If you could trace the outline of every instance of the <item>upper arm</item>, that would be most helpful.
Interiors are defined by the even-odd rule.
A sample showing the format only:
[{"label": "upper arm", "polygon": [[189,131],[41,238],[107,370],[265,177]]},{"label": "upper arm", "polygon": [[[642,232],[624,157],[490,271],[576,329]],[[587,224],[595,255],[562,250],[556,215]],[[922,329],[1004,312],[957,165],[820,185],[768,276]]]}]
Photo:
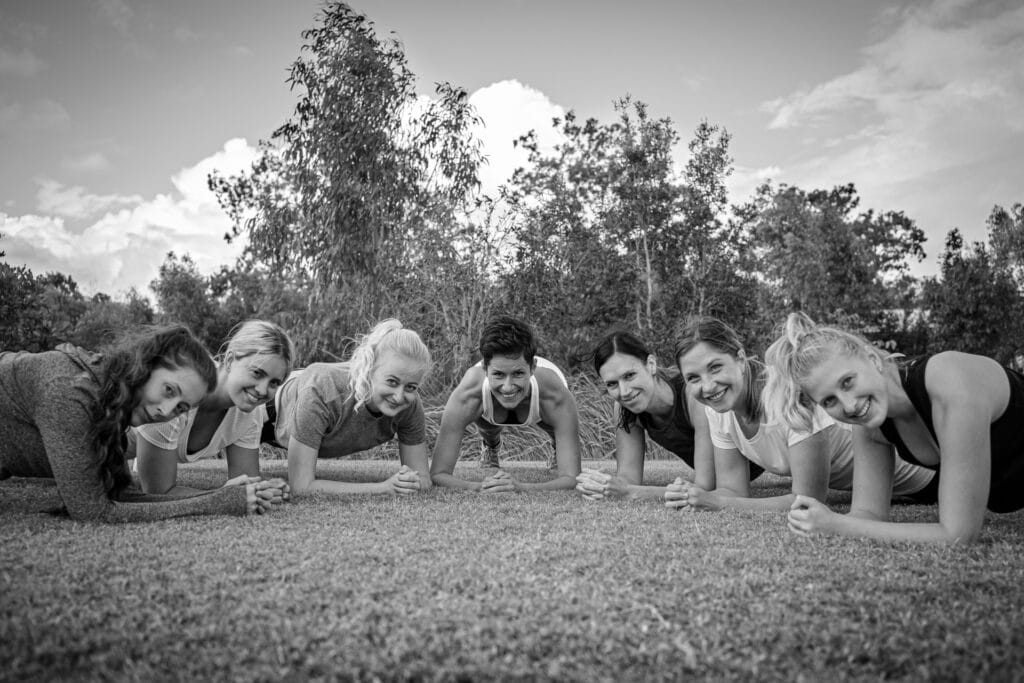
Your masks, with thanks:
[{"label": "upper arm", "polygon": [[831,455],[828,451],[829,445],[828,430],[838,429],[837,425],[831,425],[788,447],[788,458],[792,481],[792,490],[793,494],[809,496],[823,502],[827,499],[831,469]]},{"label": "upper arm", "polygon": [[729,491],[740,497],[749,497],[749,460],[736,448],[723,448],[714,446],[714,458],[716,489]]},{"label": "upper arm", "polygon": [[638,424],[634,423],[628,433],[620,426],[616,428],[616,475],[630,484],[637,485],[642,483],[644,467],[645,450],[646,446],[644,429]]},{"label": "upper arm", "polygon": [[715,452],[710,433],[710,427],[704,407],[687,393],[686,397],[689,416],[694,432],[694,459],[695,483],[698,487],[708,490],[714,490],[717,485],[715,458]]},{"label": "upper arm", "polygon": [[255,477],[260,477],[259,451],[258,448],[248,447],[235,443],[227,446],[225,450],[228,468],[228,478],[231,479],[243,474]]},{"label": "upper arm", "polygon": [[989,493],[991,469],[991,423],[1003,413],[1009,399],[1009,383],[1004,370],[992,359],[960,353],[947,352],[933,357],[926,369],[926,386],[932,404],[933,422],[940,452],[941,472],[939,483],[939,517],[941,525],[956,539],[971,541],[981,528]]},{"label": "upper arm", "polygon": [[459,456],[462,438],[468,425],[481,415],[482,407],[479,392],[483,373],[476,368],[471,368],[464,376],[458,387],[451,393],[443,411],[439,431],[434,445],[433,460],[430,471],[434,474],[443,473],[452,474]]},{"label": "upper arm", "polygon": [[399,456],[402,464],[411,468],[419,474],[421,485],[421,491],[431,487],[431,479],[428,464],[428,453],[426,444],[422,443],[413,445],[406,444],[399,442]]},{"label": "upper arm", "polygon": [[558,380],[557,385],[542,393],[542,419],[553,427],[555,435],[556,456],[559,474],[575,477],[580,471],[579,420],[579,415],[573,394]]},{"label": "upper arm", "polygon": [[142,490],[146,493],[165,493],[176,485],[177,463],[177,451],[158,447],[140,436],[137,440],[136,447],[137,470]]},{"label": "upper arm", "polygon": [[318,450],[300,442],[295,437],[291,437],[288,444],[287,451],[289,483],[294,492],[298,493],[304,491],[315,481],[316,465]]},{"label": "upper arm", "polygon": [[852,429],[852,442],[854,466],[852,499],[850,511],[851,516],[884,521],[888,519],[892,493],[894,462],[894,448],[881,434],[877,429],[870,429],[855,424]]}]

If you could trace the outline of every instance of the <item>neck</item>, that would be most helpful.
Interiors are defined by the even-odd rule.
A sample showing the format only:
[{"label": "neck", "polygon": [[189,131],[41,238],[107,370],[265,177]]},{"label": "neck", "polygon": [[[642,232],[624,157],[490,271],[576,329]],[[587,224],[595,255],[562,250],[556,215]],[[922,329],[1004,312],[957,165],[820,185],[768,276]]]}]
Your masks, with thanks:
[{"label": "neck", "polygon": [[227,392],[225,383],[226,377],[226,373],[222,374],[218,374],[218,382],[216,388],[203,401],[199,409],[203,412],[215,412],[225,410],[233,406],[233,402]]},{"label": "neck", "polygon": [[882,372],[885,379],[885,386],[888,404],[887,417],[901,419],[912,417],[916,415],[917,411],[903,387],[897,366],[891,362],[886,362]]},{"label": "neck", "polygon": [[674,402],[675,396],[671,385],[660,377],[655,376],[655,380],[656,384],[653,398],[646,411],[654,416],[664,417],[670,415],[674,407]]}]

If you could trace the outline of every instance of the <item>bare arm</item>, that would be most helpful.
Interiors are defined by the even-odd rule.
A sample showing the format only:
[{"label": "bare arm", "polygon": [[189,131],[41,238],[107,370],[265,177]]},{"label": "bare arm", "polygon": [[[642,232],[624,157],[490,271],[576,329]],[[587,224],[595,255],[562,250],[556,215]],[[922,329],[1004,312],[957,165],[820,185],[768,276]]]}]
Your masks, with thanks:
[{"label": "bare arm", "polygon": [[[969,543],[974,541],[981,529],[990,485],[991,459],[990,429],[992,421],[1002,414],[1008,400],[1009,388],[1004,371],[991,359],[952,352],[933,356],[926,371],[926,385],[932,404],[933,417],[942,466],[939,488],[939,523],[895,523],[871,518],[836,515],[798,496],[790,515],[790,527],[799,533],[820,532],[888,540],[933,543]],[[881,496],[884,492],[880,487],[872,495]]]},{"label": "bare arm", "polygon": [[711,438],[709,426],[704,406],[687,394],[688,410],[694,431],[694,465],[695,475],[694,484],[705,490],[714,490],[717,485],[717,468],[715,450]]},{"label": "bare arm", "polygon": [[408,467],[416,472],[419,478],[419,491],[427,491],[432,487],[432,483],[428,463],[428,451],[425,443],[412,445],[403,444],[399,442],[399,455],[401,464]]},{"label": "bare arm", "polygon": [[541,414],[545,422],[554,428],[557,469],[557,476],[549,481],[537,483],[515,482],[518,490],[550,490],[573,489],[576,484],[576,477],[580,472],[579,417],[575,399],[572,394],[553,373],[547,373],[551,377],[545,376],[537,380],[541,391]]},{"label": "bare arm", "polygon": [[291,436],[288,446],[288,466],[289,482],[293,495],[300,495],[313,492],[344,495],[367,494],[414,493],[419,487],[418,476],[411,474],[411,481],[406,481],[407,477],[403,479],[401,472],[382,482],[347,482],[315,478],[318,450],[306,445]]},{"label": "bare arm", "polygon": [[460,453],[462,439],[466,428],[481,414],[482,408],[479,396],[479,383],[483,381],[482,372],[474,367],[467,371],[459,385],[450,395],[443,412],[439,431],[435,443],[430,471],[432,483],[437,486],[469,490],[481,490],[481,483],[462,480],[454,476],[453,472]]}]

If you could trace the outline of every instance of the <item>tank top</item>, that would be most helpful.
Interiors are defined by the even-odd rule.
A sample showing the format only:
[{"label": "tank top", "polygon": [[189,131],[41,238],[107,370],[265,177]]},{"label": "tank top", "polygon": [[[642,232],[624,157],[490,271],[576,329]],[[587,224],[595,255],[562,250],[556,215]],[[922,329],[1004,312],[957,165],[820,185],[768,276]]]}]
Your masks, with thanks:
[{"label": "tank top", "polygon": [[[990,425],[991,460],[991,481],[987,508],[994,512],[1010,512],[1024,508],[1024,375],[1004,367],[1010,388],[1009,402],[1003,414]],[[899,369],[901,385],[933,438],[938,442],[934,428],[931,401],[925,386],[925,371],[931,356],[925,356],[902,364]],[[899,435],[894,422],[886,418],[879,430],[895,447],[899,456],[903,459],[930,469],[939,470],[939,466],[927,466],[918,461]]]}]

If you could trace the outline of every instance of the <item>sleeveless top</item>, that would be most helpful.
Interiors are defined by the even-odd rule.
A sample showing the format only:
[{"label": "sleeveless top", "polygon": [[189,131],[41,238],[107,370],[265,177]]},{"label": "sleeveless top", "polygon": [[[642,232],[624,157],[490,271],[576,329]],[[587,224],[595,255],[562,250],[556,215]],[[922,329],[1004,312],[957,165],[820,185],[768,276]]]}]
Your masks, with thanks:
[{"label": "sleeveless top", "polygon": [[662,376],[669,384],[673,392],[673,409],[670,419],[663,424],[655,424],[653,416],[646,412],[637,414],[637,423],[643,428],[653,441],[686,462],[690,467],[694,467],[694,453],[695,431],[688,410],[685,392],[685,381],[681,375]]},{"label": "sleeveless top", "polygon": [[[494,418],[494,407],[493,398],[489,384],[485,378],[481,385],[482,410],[481,419],[496,426],[511,426],[534,425],[538,424],[542,421],[540,413],[540,394],[535,374],[530,376],[529,414],[523,423],[504,423],[496,422]],[[536,368],[545,368],[553,371],[561,380],[563,384],[567,386],[567,382],[561,370],[553,362],[535,355]],[[476,365],[482,367],[482,361]]]},{"label": "sleeveless top", "polygon": [[[1010,385],[1010,396],[1005,412],[991,424],[990,432],[991,462],[991,480],[987,508],[994,512],[1010,512],[1024,508],[1024,375],[1004,367]],[[932,437],[938,443],[933,423],[931,400],[927,393],[925,382],[925,372],[930,355],[910,361],[899,368],[901,384]],[[893,421],[887,418],[880,427],[881,432],[895,447],[900,457],[912,463],[938,471],[940,467],[924,465],[917,460],[901,438]]]}]

